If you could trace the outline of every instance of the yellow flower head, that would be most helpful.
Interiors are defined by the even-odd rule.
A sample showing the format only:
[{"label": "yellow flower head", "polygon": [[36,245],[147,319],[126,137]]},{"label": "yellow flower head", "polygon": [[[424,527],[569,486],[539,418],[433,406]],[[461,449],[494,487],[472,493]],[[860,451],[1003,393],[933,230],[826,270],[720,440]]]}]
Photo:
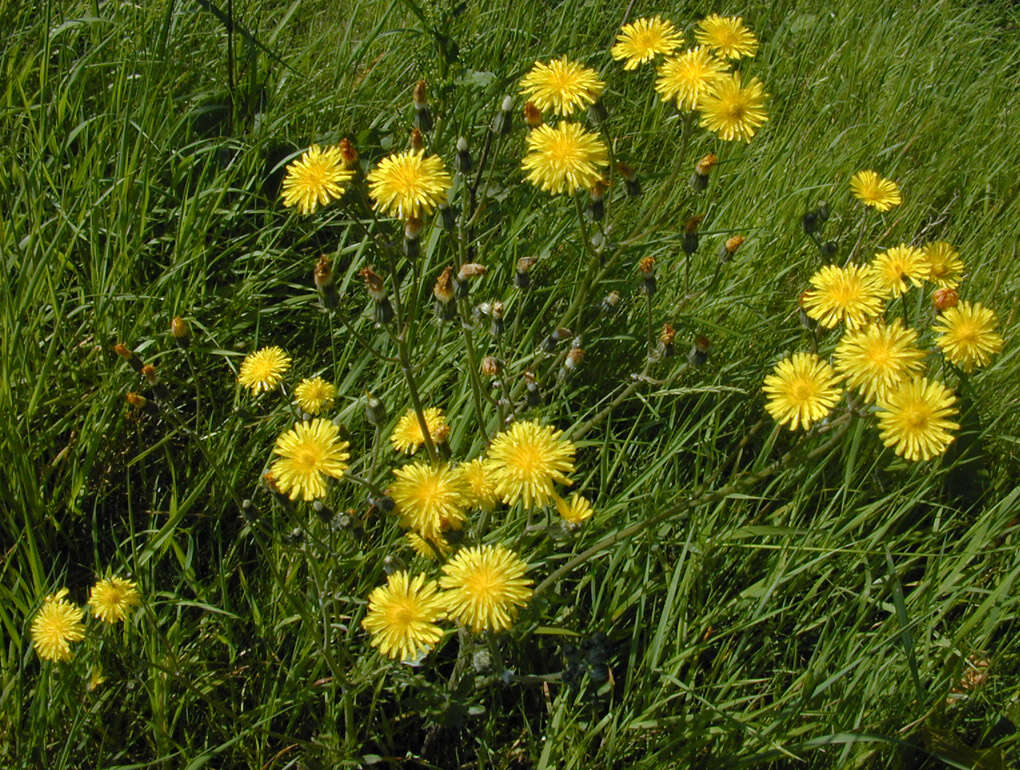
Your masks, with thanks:
[{"label": "yellow flower head", "polygon": [[762,83],[754,77],[746,86],[742,86],[739,75],[732,73],[727,75],[721,75],[710,84],[699,100],[697,106],[701,113],[700,125],[710,130],[723,140],[730,141],[742,140],[749,143],[759,127],[769,119],[764,106],[766,95]]},{"label": "yellow flower head", "polygon": [[713,49],[724,59],[733,60],[746,56],[754,56],[757,50],[758,42],[755,36],[743,23],[741,17],[724,17],[718,14],[712,14],[698,22],[695,36],[698,43]]},{"label": "yellow flower head", "polygon": [[319,377],[303,379],[296,387],[294,391],[295,402],[301,410],[310,415],[317,415],[321,412],[332,407],[338,392],[336,386]]},{"label": "yellow flower head", "polygon": [[493,482],[488,464],[484,459],[478,458],[460,466],[459,469],[470,491],[471,505],[484,510],[492,510],[495,506],[499,499]]},{"label": "yellow flower head", "polygon": [[897,454],[911,461],[928,460],[943,453],[954,438],[949,431],[958,430],[960,426],[951,420],[957,413],[955,406],[956,397],[944,384],[921,377],[916,377],[903,382],[889,393],[880,405],[877,413],[881,440],[885,446],[892,447]]},{"label": "yellow flower head", "polygon": [[542,111],[553,111],[556,115],[566,116],[595,102],[604,90],[604,84],[594,70],[585,67],[566,58],[561,58],[545,63],[537,62],[520,83],[522,93]]},{"label": "yellow flower head", "polygon": [[929,279],[939,288],[947,288],[954,289],[959,286],[965,267],[957,252],[952,245],[944,241],[938,241],[927,245],[922,249],[931,269]]},{"label": "yellow flower head", "polygon": [[71,656],[70,643],[82,640],[85,634],[85,627],[82,622],[84,617],[84,610],[64,599],[69,589],[64,588],[46,597],[42,606],[32,620],[30,633],[37,654],[44,660],[59,661],[69,660]]},{"label": "yellow flower head", "polygon": [[683,38],[670,22],[657,16],[651,19],[643,18],[622,27],[615,45],[609,50],[615,60],[625,60],[624,70],[635,70],[639,65],[651,60],[660,53],[668,55],[683,44]]},{"label": "yellow flower head", "polygon": [[420,218],[431,213],[439,205],[446,201],[448,192],[452,186],[452,180],[441,159],[435,155],[424,157],[424,149],[406,151],[385,157],[367,176],[375,209],[393,217],[403,219]]},{"label": "yellow flower head", "polygon": [[[410,455],[418,451],[424,443],[424,436],[416,412],[412,409],[401,416],[390,436],[390,441],[394,450]],[[442,409],[431,407],[423,410],[423,414],[429,434],[434,444],[443,444],[447,439],[451,430]]]},{"label": "yellow flower head", "polygon": [[527,420],[515,422],[495,437],[488,451],[488,466],[497,493],[507,505],[521,500],[526,509],[550,504],[556,496],[554,483],[570,485],[571,481],[565,474],[574,471],[575,444],[562,437],[562,431]]},{"label": "yellow flower head", "polygon": [[397,571],[388,576],[386,585],[377,587],[369,595],[368,612],[361,626],[372,634],[371,644],[388,657],[403,661],[412,661],[427,653],[442,636],[443,632],[436,622],[444,617],[445,612],[443,599],[434,580],[427,580],[423,573],[412,578],[407,571]]},{"label": "yellow flower head", "polygon": [[777,422],[794,430],[801,428],[808,430],[813,423],[825,418],[831,411],[842,394],[839,379],[831,366],[814,354],[800,352],[778,363],[773,372],[765,378],[763,390],[769,396],[765,408]]},{"label": "yellow flower head", "polygon": [[806,314],[817,321],[823,328],[832,328],[842,322],[850,329],[855,329],[865,324],[868,320],[882,312],[884,292],[871,266],[850,265],[842,268],[834,265],[824,266],[811,277],[810,283],[813,288],[804,293],[802,301]]},{"label": "yellow flower head", "polygon": [[522,163],[523,169],[528,172],[526,178],[540,188],[554,194],[562,192],[573,193],[579,189],[590,189],[603,178],[599,167],[608,165],[608,151],[601,138],[596,134],[588,132],[577,123],[561,122],[555,128],[546,124],[532,130],[526,138],[528,153]]},{"label": "yellow flower head", "polygon": [[140,603],[140,597],[134,582],[115,577],[99,580],[91,589],[89,603],[93,616],[104,622],[112,624],[125,621],[131,609]]},{"label": "yellow flower head", "polygon": [[557,496],[555,502],[558,511],[565,522],[569,525],[576,526],[591,518],[594,512],[592,505],[587,499],[576,493],[572,493],[567,500]]},{"label": "yellow flower head", "polygon": [[664,102],[675,101],[678,109],[695,110],[701,97],[707,94],[711,85],[727,73],[726,66],[714,57],[707,47],[699,46],[688,50],[678,56],[666,59],[658,68],[658,77],[654,86]]},{"label": "yellow flower head", "polygon": [[899,297],[910,289],[909,283],[920,287],[930,275],[931,267],[923,252],[917,248],[905,244],[889,249],[876,255],[872,265],[881,285],[887,293],[894,297]]},{"label": "yellow flower head", "polygon": [[296,423],[293,428],[278,437],[273,452],[280,456],[272,465],[270,471],[279,490],[293,499],[299,498],[308,501],[324,497],[327,490],[324,477],[341,478],[347,469],[349,442],[339,439],[339,429],[332,421],[322,418],[316,418],[308,422]]},{"label": "yellow flower head", "polygon": [[900,190],[895,182],[881,178],[877,173],[871,170],[862,170],[853,175],[850,181],[851,190],[856,198],[866,205],[883,212],[901,203]]},{"label": "yellow flower head", "polygon": [[320,205],[324,206],[343,195],[345,191],[343,185],[352,178],[354,172],[346,167],[339,147],[328,147],[324,149],[314,145],[303,153],[301,157],[288,165],[282,184],[282,197],[284,206],[297,206],[301,214],[310,214],[315,212]]},{"label": "yellow flower head", "polygon": [[396,480],[390,485],[389,493],[394,502],[402,524],[430,541],[442,540],[442,532],[448,530],[459,530],[463,524],[470,493],[461,473],[445,465],[434,466],[424,463],[413,463],[394,470]]},{"label": "yellow flower head", "polygon": [[914,330],[907,328],[897,319],[888,325],[878,322],[859,330],[846,332],[837,346],[834,356],[835,367],[846,379],[849,386],[860,391],[867,401],[872,403],[882,400],[887,392],[904,380],[921,373],[925,354],[916,347],[917,334]]},{"label": "yellow flower head", "polygon": [[994,311],[979,304],[961,301],[956,306],[945,310],[939,318],[934,328],[939,335],[935,342],[950,362],[961,367],[965,372],[970,373],[977,366],[984,366],[989,362],[992,355],[1001,351],[1005,340],[995,332],[996,318]]},{"label": "yellow flower head", "polygon": [[238,376],[238,382],[251,390],[253,394],[271,390],[282,382],[283,375],[289,368],[291,360],[279,346],[270,346],[256,351],[247,355],[242,362]]},{"label": "yellow flower head", "polygon": [[533,594],[532,581],[524,577],[528,567],[516,554],[502,545],[483,545],[459,550],[442,568],[444,575],[440,579],[440,586],[446,590],[443,597],[449,617],[474,631],[496,631],[508,629],[515,619],[518,607],[525,606]]}]

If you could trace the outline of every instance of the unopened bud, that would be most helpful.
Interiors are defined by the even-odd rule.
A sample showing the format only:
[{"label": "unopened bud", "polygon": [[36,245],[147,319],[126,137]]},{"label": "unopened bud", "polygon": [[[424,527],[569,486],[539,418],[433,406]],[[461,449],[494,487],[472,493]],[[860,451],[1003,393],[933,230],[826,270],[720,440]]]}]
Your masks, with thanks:
[{"label": "unopened bud", "polygon": [[493,133],[500,135],[508,135],[512,127],[511,112],[513,108],[513,101],[511,96],[507,95],[503,99],[499,110],[493,119],[491,127]]},{"label": "unopened bud", "polygon": [[589,115],[595,124],[600,124],[608,118],[607,110],[601,100],[596,100],[588,108]]},{"label": "unopened bud", "polygon": [[706,363],[708,356],[708,352],[711,344],[709,339],[703,335],[696,335],[694,343],[688,356],[688,360],[691,365],[697,366],[701,366]]},{"label": "unopened bud", "polygon": [[481,373],[486,376],[493,377],[498,376],[501,370],[498,360],[491,356],[485,356],[481,362]]},{"label": "unopened bud", "polygon": [[585,352],[579,345],[579,341],[575,341],[574,345],[570,349],[567,354],[563,364],[565,369],[572,371],[578,368],[583,360]]},{"label": "unopened bud", "polygon": [[601,304],[601,310],[605,313],[609,314],[615,312],[619,305],[621,297],[620,293],[614,289],[604,297]]},{"label": "unopened bud", "polygon": [[412,96],[415,109],[424,109],[428,106],[427,91],[427,85],[425,80],[419,79],[414,86]]},{"label": "unopened bud", "polygon": [[469,173],[473,167],[473,160],[469,148],[468,140],[463,136],[458,138],[456,145],[456,167],[458,171],[465,174]]},{"label": "unopened bud", "polygon": [[344,138],[339,141],[339,148],[341,157],[348,168],[356,168],[359,158],[357,151],[349,139]]},{"label": "unopened bud", "polygon": [[456,219],[458,211],[455,207],[445,203],[439,205],[440,221],[441,227],[445,230],[450,231],[454,230],[456,226]]},{"label": "unopened bud", "polygon": [[387,410],[384,403],[380,399],[367,392],[365,412],[367,421],[374,426],[379,426],[385,424],[387,417]]},{"label": "unopened bud", "polygon": [[448,265],[439,276],[436,281],[433,288],[433,294],[436,300],[436,307],[437,313],[442,319],[447,321],[452,319],[457,306],[452,301],[455,296],[455,291],[454,282],[452,277],[453,267]]},{"label": "unopened bud", "polygon": [[733,256],[742,244],[746,240],[744,236],[737,235],[727,239],[722,245],[720,252],[720,259],[723,263],[727,263],[732,260]]},{"label": "unopened bud", "polygon": [[588,216],[594,221],[602,221],[605,212],[604,199],[607,188],[605,181],[600,179],[595,182],[589,192]]},{"label": "unopened bud", "polygon": [[670,324],[665,323],[659,336],[659,346],[660,352],[663,357],[670,357],[675,355],[674,342],[676,335],[676,330]]},{"label": "unopened bud", "polygon": [[690,180],[690,186],[696,191],[703,191],[707,186],[711,170],[717,162],[717,158],[713,153],[709,153],[704,156],[696,163],[693,175]]},{"label": "unopened bud", "polygon": [[420,218],[412,217],[405,222],[404,231],[404,253],[407,258],[412,261],[417,260],[420,256],[420,243],[419,238],[423,229],[423,223]]},{"label": "unopened bud", "polygon": [[642,293],[650,297],[655,294],[657,287],[655,272],[655,258],[649,256],[641,259],[638,264],[638,269],[642,276]]},{"label": "unopened bud", "polygon": [[939,313],[958,305],[959,299],[958,293],[952,288],[940,288],[933,291],[932,296],[932,301],[934,306]]},{"label": "unopened bud", "polygon": [[313,274],[314,283],[322,301],[326,308],[330,310],[335,309],[339,300],[330,259],[325,254],[318,259]]},{"label": "unopened bud", "polygon": [[373,300],[380,302],[386,298],[386,292],[382,277],[377,274],[371,267],[367,267],[358,272],[363,279],[368,293]]},{"label": "unopened bud", "polygon": [[410,135],[410,147],[413,151],[418,152],[424,150],[424,139],[421,131],[417,126],[412,128]]},{"label": "unopened bud", "polygon": [[504,303],[499,300],[491,304],[490,309],[491,316],[490,333],[492,336],[498,338],[503,334],[505,326],[504,321],[504,311],[505,313]]},{"label": "unopened bud", "polygon": [[543,116],[541,111],[533,102],[529,101],[525,103],[523,112],[526,124],[531,129],[537,128],[543,124]]},{"label": "unopened bud", "polygon": [[184,348],[189,346],[191,338],[191,332],[189,324],[181,316],[173,316],[171,323],[171,335],[178,346]]},{"label": "unopened bud", "polygon": [[140,410],[148,406],[148,399],[137,393],[129,392],[124,396],[129,405]]},{"label": "unopened bud", "polygon": [[685,222],[682,247],[684,251],[688,256],[692,255],[697,251],[699,244],[699,239],[698,228],[704,217],[703,215],[689,216]]},{"label": "unopened bud", "polygon": [[[430,131],[433,127],[433,120],[428,105],[425,80],[418,80],[413,91],[413,102],[415,110],[415,128],[425,132]],[[418,146],[413,149],[420,149]]]},{"label": "unopened bud", "polygon": [[117,343],[112,347],[115,353],[126,360],[136,372],[141,373],[143,366],[141,359],[132,352],[127,346],[122,343]]},{"label": "unopened bud", "polygon": [[156,367],[151,364],[146,364],[141,367],[140,373],[150,385],[156,385],[158,382],[158,373]]},{"label": "unopened bud", "polygon": [[483,276],[487,271],[486,267],[477,263],[466,263],[461,266],[458,272],[458,280],[463,281],[473,278]]},{"label": "unopened bud", "polygon": [[641,195],[641,185],[637,173],[632,167],[625,163],[620,162],[616,164],[618,171],[625,182],[627,193],[630,197],[635,197]]},{"label": "unopened bud", "polygon": [[826,259],[831,259],[838,253],[838,243],[833,239],[822,244],[821,251],[822,256]]},{"label": "unopened bud", "polygon": [[810,210],[802,216],[802,227],[805,233],[810,236],[816,233],[820,228],[820,224],[817,210]]},{"label": "unopened bud", "polygon": [[527,256],[518,259],[516,269],[514,283],[518,288],[525,289],[529,287],[531,282],[529,273],[531,269],[538,260],[535,256]]}]

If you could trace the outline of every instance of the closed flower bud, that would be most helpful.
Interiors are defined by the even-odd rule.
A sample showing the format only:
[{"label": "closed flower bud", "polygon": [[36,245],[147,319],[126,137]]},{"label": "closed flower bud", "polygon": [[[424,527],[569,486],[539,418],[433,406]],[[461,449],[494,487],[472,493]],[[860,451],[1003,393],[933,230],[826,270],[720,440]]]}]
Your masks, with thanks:
[{"label": "closed flower bud", "polygon": [[470,172],[473,167],[473,160],[470,152],[468,143],[465,137],[462,136],[458,138],[456,145],[456,167],[458,171],[465,174]]},{"label": "closed flower bud", "polygon": [[674,341],[676,334],[676,330],[670,324],[665,323],[659,336],[659,352],[662,357],[671,357],[675,355]]},{"label": "closed flower bud", "polygon": [[600,124],[606,120],[608,116],[607,110],[601,100],[597,99],[588,108],[589,115],[595,124]]},{"label": "closed flower bud", "polygon": [[617,164],[617,169],[623,179],[624,179],[628,196],[635,197],[641,195],[641,186],[636,172],[632,167],[627,164],[621,162]]},{"label": "closed flower bud", "polygon": [[184,348],[189,346],[191,338],[191,332],[189,324],[181,316],[174,316],[171,322],[171,335],[179,347]]},{"label": "closed flower bud", "polygon": [[134,408],[141,409],[147,407],[148,401],[145,397],[137,393],[132,392],[128,392],[125,396],[126,401]]},{"label": "closed flower bud", "polygon": [[580,365],[584,358],[585,352],[579,345],[579,341],[576,339],[574,344],[570,349],[567,354],[563,364],[565,369],[572,371],[576,370]]},{"label": "closed flower bud", "polygon": [[404,253],[407,258],[412,261],[417,260],[420,256],[420,243],[419,238],[423,229],[423,223],[421,219],[412,217],[407,220],[404,227]]},{"label": "closed flower bud", "polygon": [[641,259],[637,265],[642,277],[642,293],[650,297],[655,294],[657,287],[655,272],[655,259],[649,256]]},{"label": "closed flower bud", "polygon": [[410,148],[414,151],[418,152],[424,150],[424,138],[419,128],[415,127],[411,129],[410,138]]},{"label": "closed flower bud", "polygon": [[541,111],[533,102],[529,101],[525,103],[523,111],[526,124],[531,129],[537,128],[543,124],[543,116]]},{"label": "closed flower bud", "polygon": [[323,255],[318,260],[313,273],[313,278],[316,288],[325,307],[330,310],[335,309],[339,302],[338,294],[335,283],[330,260],[327,256]]},{"label": "closed flower bud", "polygon": [[620,293],[614,289],[604,297],[601,304],[601,310],[605,313],[609,314],[615,312],[619,305],[621,297]]},{"label": "closed flower bud", "polygon": [[501,370],[498,360],[491,356],[485,356],[481,362],[481,374],[491,377],[498,376]]},{"label": "closed flower bud", "polygon": [[531,282],[529,273],[531,269],[537,261],[537,257],[531,256],[527,256],[519,259],[517,262],[514,283],[518,288],[525,289],[529,287]]},{"label": "closed flower bud", "polygon": [[455,291],[454,282],[452,277],[453,267],[448,265],[436,280],[432,291],[436,301],[436,311],[442,320],[447,321],[452,319],[456,310],[456,304],[452,301],[455,297]]},{"label": "closed flower bud", "polygon": [[151,364],[144,364],[140,371],[142,375],[150,385],[156,385],[158,382],[158,373],[156,367]]},{"label": "closed flower bud", "polygon": [[589,191],[588,217],[594,221],[602,221],[605,212],[604,199],[607,186],[604,180],[597,180]]},{"label": "closed flower bud", "polygon": [[444,203],[439,206],[440,220],[441,227],[445,230],[450,231],[454,230],[456,226],[456,219],[458,212],[457,208],[448,204]]},{"label": "closed flower bud", "polygon": [[696,191],[703,191],[707,186],[709,177],[711,170],[717,162],[717,158],[713,153],[709,153],[704,156],[696,163],[693,175],[690,180],[690,186]]},{"label": "closed flower bud", "polygon": [[343,138],[339,143],[339,148],[341,157],[348,168],[356,168],[359,158],[358,153],[349,139]]},{"label": "closed flower bud", "polygon": [[358,272],[365,283],[366,289],[372,299],[379,302],[386,298],[386,292],[382,277],[377,274],[371,267],[367,267]]},{"label": "closed flower bud", "polygon": [[805,233],[810,236],[816,233],[820,229],[820,224],[817,210],[810,210],[803,215],[802,220],[802,227]]},{"label": "closed flower bud", "polygon": [[425,80],[419,79],[414,86],[412,95],[414,107],[418,110],[428,108],[427,89],[427,85]]},{"label": "closed flower bud", "polygon": [[367,421],[374,426],[381,426],[387,421],[387,410],[384,403],[379,399],[370,393],[366,393],[366,403],[365,412]]},{"label": "closed flower bud", "polygon": [[513,108],[513,101],[511,96],[507,95],[502,101],[500,108],[492,122],[492,132],[501,135],[508,135],[512,127],[511,113]]},{"label": "closed flower bud", "polygon": [[727,263],[731,261],[735,253],[746,239],[742,236],[733,236],[724,242],[720,251],[720,258],[723,263]]},{"label": "closed flower bud", "polygon": [[143,364],[140,358],[133,353],[127,346],[122,343],[117,343],[112,347],[115,353],[126,360],[136,372],[141,373]]},{"label": "closed flower bud", "polygon": [[493,337],[497,337],[501,336],[504,330],[504,304],[500,301],[495,301],[490,308],[491,316],[490,333]]},{"label": "closed flower bud", "polygon": [[460,267],[457,277],[459,281],[463,281],[482,276],[487,272],[486,266],[476,263],[466,263]]},{"label": "closed flower bud", "polygon": [[[415,128],[425,132],[430,131],[433,127],[433,120],[428,105],[425,80],[418,80],[413,91],[413,102],[415,110]],[[416,147],[413,149],[420,149]]]},{"label": "closed flower bud", "polygon": [[932,296],[932,301],[934,306],[939,313],[958,305],[959,299],[958,293],[953,288],[940,288],[933,291]]},{"label": "closed flower bud", "polygon": [[695,216],[690,216],[686,219],[684,227],[684,235],[682,245],[684,252],[689,256],[693,255],[697,250],[699,245],[699,239],[698,228],[704,217],[703,215],[697,215]]},{"label": "closed flower bud", "polygon": [[838,253],[838,245],[835,240],[831,240],[822,244],[821,249],[821,253],[824,258],[830,260]]},{"label": "closed flower bud", "polygon": [[698,366],[704,365],[707,361],[709,348],[711,343],[707,337],[703,335],[697,335],[695,339],[688,357],[688,360],[691,365]]}]

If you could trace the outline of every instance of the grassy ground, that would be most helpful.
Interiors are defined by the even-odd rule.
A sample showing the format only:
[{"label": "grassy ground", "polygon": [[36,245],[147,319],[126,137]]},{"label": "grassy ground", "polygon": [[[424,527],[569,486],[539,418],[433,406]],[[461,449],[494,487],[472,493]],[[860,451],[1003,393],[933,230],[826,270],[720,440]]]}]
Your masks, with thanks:
[{"label": "grassy ground", "polygon": [[[626,5],[596,0],[436,4],[422,14],[408,2],[234,2],[232,31],[204,2],[34,3],[0,0],[9,33],[0,48],[0,250],[7,278],[0,287],[0,534],[0,765],[16,767],[331,767],[378,763],[430,767],[1008,767],[1020,762],[1017,618],[1020,398],[1017,333],[1020,18],[1008,3],[752,2],[737,6],[634,3],[629,18],[660,13],[685,26],[713,11],[742,14],[763,44],[745,70],[766,82],[771,120],[750,145],[726,146],[703,132],[685,136],[651,93],[649,71],[626,75],[607,55]],[[579,377],[558,377],[559,360],[534,353],[586,278],[572,207],[521,183],[522,126],[498,146],[475,245],[489,272],[474,299],[506,300],[508,334],[483,346],[506,363],[510,388],[528,365],[543,371],[545,402],[532,415],[566,429],[588,420],[645,365],[646,313],[634,265],[644,255],[659,260],[652,327],[673,323],[682,354],[700,332],[713,341],[705,367],[664,362],[579,444],[577,487],[596,502],[597,517],[569,540],[512,511],[493,517],[484,539],[515,541],[539,582],[583,551],[651,516],[659,521],[564,572],[528,609],[512,632],[484,641],[451,634],[419,669],[388,663],[371,648],[359,623],[387,556],[413,563],[393,518],[369,512],[359,487],[338,484],[329,505],[367,517],[363,532],[275,503],[260,481],[274,438],[294,420],[278,396],[254,401],[235,387],[242,355],[271,343],[286,347],[300,376],[322,372],[337,383],[357,469],[384,484],[394,463],[388,447],[377,464],[362,395],[371,390],[397,415],[410,404],[400,368],[374,360],[338,317],[390,356],[396,348],[374,325],[356,271],[378,259],[340,208],[302,219],[277,202],[284,159],[309,144],[349,136],[370,162],[407,142],[412,82],[427,78],[439,122],[430,142],[450,165],[459,134],[478,149],[500,101],[535,60],[571,54],[604,73],[615,154],[640,170],[646,193],[638,202],[612,196],[617,260],[580,314],[587,355]],[[969,266],[962,295],[997,309],[1005,350],[969,382],[963,432],[944,461],[908,465],[883,448],[866,420],[806,438],[775,430],[764,412],[760,384],[775,359],[813,343],[796,318],[796,299],[819,262],[799,218],[820,197],[833,208],[826,230],[845,258],[906,242],[952,241]],[[132,575],[147,599],[131,625],[90,636],[69,664],[41,664],[27,632],[43,596],[65,585],[81,603],[95,575]],[[474,457],[484,448],[458,330],[431,321],[421,325],[414,354],[423,400],[448,410],[454,457]],[[863,218],[846,182],[860,168],[876,168],[902,185],[904,206]],[[159,368],[170,409],[132,410],[123,396],[145,386],[110,346],[122,341]],[[335,257],[342,303],[332,318],[317,303],[310,272],[320,253]],[[688,210],[709,214],[686,293],[679,236]],[[710,150],[721,156],[708,196],[695,201],[685,183],[695,160]],[[451,258],[438,234],[425,239],[421,272],[433,277]],[[528,253],[541,256],[531,292],[513,288],[514,262]],[[719,243],[734,232],[749,239],[714,281]],[[167,337],[173,315],[189,319],[195,340],[183,353]],[[618,289],[624,308],[611,318],[597,312],[602,295]],[[481,651],[493,662],[466,676],[455,661]],[[87,687],[97,662],[107,681]]]}]

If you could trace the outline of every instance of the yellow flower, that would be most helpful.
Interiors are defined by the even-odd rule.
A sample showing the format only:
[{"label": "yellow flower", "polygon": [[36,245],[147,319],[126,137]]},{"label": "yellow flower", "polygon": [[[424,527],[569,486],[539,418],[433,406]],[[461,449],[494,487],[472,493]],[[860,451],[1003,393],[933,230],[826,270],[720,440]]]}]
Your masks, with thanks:
[{"label": "yellow flower", "polygon": [[886,393],[903,380],[921,373],[925,354],[915,346],[917,334],[914,330],[905,328],[898,319],[887,325],[879,321],[861,330],[846,332],[837,346],[834,356],[835,367],[846,379],[849,386],[859,390],[868,402],[881,401]]},{"label": "yellow flower", "polygon": [[389,493],[394,502],[402,524],[427,539],[433,541],[442,540],[442,531],[460,529],[465,519],[465,510],[469,501],[469,489],[461,474],[447,465],[434,466],[423,463],[413,463],[394,470],[395,480],[389,488]]},{"label": "yellow flower", "polygon": [[34,647],[39,657],[45,660],[58,661],[69,660],[71,656],[70,643],[82,640],[85,634],[85,627],[82,622],[85,610],[63,599],[69,591],[65,587],[44,599],[43,605],[33,618],[30,631]]},{"label": "yellow flower", "polygon": [[296,423],[292,429],[279,436],[273,452],[281,457],[272,464],[270,471],[280,492],[294,499],[313,500],[325,496],[327,490],[324,477],[341,478],[347,469],[349,443],[339,439],[339,428],[328,419],[316,418],[309,422]]},{"label": "yellow flower", "polygon": [[537,62],[520,83],[522,92],[542,111],[552,110],[557,115],[566,116],[572,114],[575,110],[594,103],[603,91],[604,85],[594,70],[585,67],[566,58],[561,58],[545,63]]},{"label": "yellow flower", "polygon": [[811,353],[799,352],[777,364],[773,373],[765,377],[763,390],[769,396],[765,408],[777,422],[794,430],[801,428],[808,430],[813,423],[825,418],[832,410],[842,393],[837,375],[830,365]]},{"label": "yellow flower", "polygon": [[567,501],[559,496],[555,497],[555,503],[558,511],[565,522],[569,525],[578,525],[592,517],[594,511],[590,502],[582,496],[576,493],[572,493]]},{"label": "yellow flower", "polygon": [[895,182],[881,178],[877,173],[871,170],[862,170],[853,175],[850,181],[851,190],[856,198],[865,204],[883,212],[901,203],[901,197],[899,189]]},{"label": "yellow flower", "polygon": [[481,457],[459,466],[459,470],[468,486],[472,505],[484,510],[492,510],[495,506],[499,499],[495,489],[488,463]]},{"label": "yellow flower", "polygon": [[757,50],[758,42],[755,36],[743,23],[741,17],[724,17],[718,14],[712,14],[698,23],[695,35],[697,42],[715,50],[723,59],[734,60],[746,56],[754,56]]},{"label": "yellow flower", "polygon": [[376,587],[369,595],[368,611],[361,626],[372,634],[371,644],[388,657],[403,661],[414,661],[427,653],[442,636],[443,631],[435,622],[444,616],[444,601],[434,580],[427,580],[423,573],[412,578],[407,571],[397,571],[388,576],[386,585]]},{"label": "yellow flower", "polygon": [[964,269],[964,263],[960,259],[958,253],[949,242],[939,241],[926,245],[923,249],[923,253],[929,264],[931,269],[929,280],[936,284],[938,288],[957,288],[960,283]]},{"label": "yellow flower", "polygon": [[91,588],[89,603],[93,616],[104,622],[112,624],[125,621],[131,608],[140,604],[140,598],[135,582],[115,577],[111,577],[99,581]]},{"label": "yellow flower", "polygon": [[332,407],[338,392],[336,386],[319,377],[303,379],[296,387],[294,391],[295,402],[301,410],[310,415],[317,415],[324,410]]},{"label": "yellow flower", "polygon": [[528,565],[513,552],[502,545],[482,545],[460,550],[442,569],[444,574],[439,581],[442,588],[447,589],[443,596],[449,617],[474,631],[491,630],[495,631],[508,629],[515,619],[518,607],[525,606],[533,594],[532,581],[524,577]]},{"label": "yellow flower", "polygon": [[949,419],[957,414],[955,395],[942,383],[921,377],[916,377],[902,383],[888,394],[884,401],[879,405],[878,416],[881,440],[885,446],[892,447],[897,454],[911,461],[928,460],[943,453],[954,438],[948,431],[958,430],[960,426]]},{"label": "yellow flower", "polygon": [[635,70],[639,65],[651,60],[658,54],[670,54],[683,43],[683,36],[677,32],[672,23],[657,16],[650,19],[644,17],[622,27],[615,45],[609,50],[615,60],[625,60],[624,70]]},{"label": "yellow flower", "polygon": [[289,368],[292,359],[277,345],[260,349],[249,354],[243,359],[238,376],[238,382],[249,389],[255,394],[273,389],[282,382],[283,375]]},{"label": "yellow flower", "polygon": [[921,286],[930,275],[931,267],[923,252],[919,249],[908,245],[903,244],[877,254],[872,263],[874,272],[883,288],[893,297],[898,297],[907,292],[911,283],[915,286]]},{"label": "yellow flower", "polygon": [[[409,455],[414,454],[424,443],[424,436],[416,413],[412,408],[402,415],[390,436],[390,441],[395,451],[402,452]],[[429,434],[434,444],[442,444],[447,440],[450,430],[442,409],[431,407],[423,410],[423,414]]]},{"label": "yellow flower", "polygon": [[933,329],[939,334],[936,344],[950,362],[961,367],[965,372],[970,373],[977,366],[986,366],[992,355],[1001,351],[1005,340],[995,332],[996,318],[994,311],[979,304],[961,301],[957,306],[944,310]]},{"label": "yellow flower", "polygon": [[688,50],[676,57],[669,58],[659,66],[655,89],[666,102],[675,101],[678,109],[694,110],[702,96],[708,93],[709,87],[717,80],[726,74],[726,67],[711,54],[708,48],[700,46]]},{"label": "yellow flower", "polygon": [[700,125],[710,130],[720,138],[727,141],[742,140],[749,143],[759,127],[767,121],[768,116],[763,104],[767,95],[764,91],[762,83],[754,77],[746,86],[742,86],[739,75],[732,73],[728,75],[721,75],[709,85],[698,101],[697,107],[702,113]]},{"label": "yellow flower", "polygon": [[851,265],[843,268],[833,265],[824,266],[811,277],[810,282],[813,288],[803,294],[803,304],[806,314],[825,328],[832,328],[841,322],[845,323],[848,329],[856,329],[883,311],[883,290],[871,266]]},{"label": "yellow flower", "polygon": [[580,189],[589,189],[603,177],[598,167],[608,165],[608,151],[600,136],[585,130],[578,123],[562,122],[555,126],[543,125],[530,131],[526,139],[528,152],[522,163],[523,169],[528,172],[526,178],[540,188],[554,194],[564,192],[572,193]]},{"label": "yellow flower", "polygon": [[367,176],[375,209],[393,217],[404,219],[419,218],[431,213],[440,204],[446,202],[448,192],[452,186],[452,180],[441,159],[434,155],[425,158],[423,150],[410,150],[385,157]]},{"label": "yellow flower", "polygon": [[282,197],[284,206],[288,207],[297,205],[301,214],[309,214],[315,212],[320,205],[324,206],[333,200],[341,198],[345,191],[343,185],[352,178],[354,172],[346,168],[339,147],[328,147],[323,149],[313,144],[301,157],[287,166],[286,173],[282,183]]},{"label": "yellow flower", "polygon": [[526,509],[547,505],[553,502],[555,495],[554,483],[570,486],[573,482],[564,474],[574,471],[575,444],[562,437],[562,431],[527,420],[515,422],[495,437],[488,451],[488,464],[497,495],[508,505],[521,500]]}]

